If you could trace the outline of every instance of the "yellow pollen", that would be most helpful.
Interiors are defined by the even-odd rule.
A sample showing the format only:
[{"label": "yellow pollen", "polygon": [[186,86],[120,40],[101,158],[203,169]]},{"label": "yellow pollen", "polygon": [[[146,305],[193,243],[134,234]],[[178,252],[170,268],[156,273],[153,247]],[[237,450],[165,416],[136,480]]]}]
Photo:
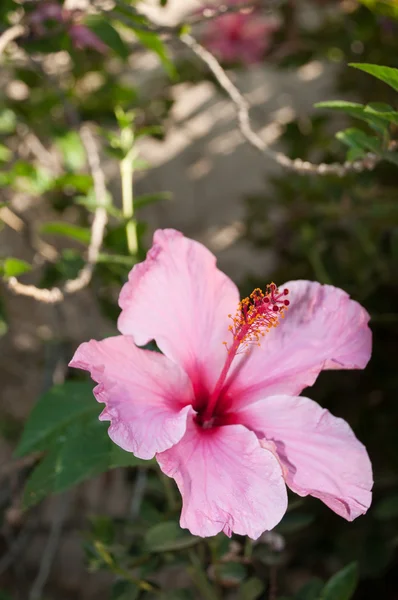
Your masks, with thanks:
[{"label": "yellow pollen", "polygon": [[[255,288],[249,296],[241,300],[238,306],[235,316],[228,315],[232,320],[232,325],[229,326],[229,330],[233,335],[235,348],[243,348],[245,351],[252,344],[260,346],[260,339],[274,327],[277,327],[279,323],[279,318],[284,318],[284,312],[289,304],[289,300],[285,300],[289,290],[285,289],[280,292],[275,284],[271,283],[266,288],[265,293],[259,288]],[[228,350],[228,345],[224,342],[224,344]]]}]

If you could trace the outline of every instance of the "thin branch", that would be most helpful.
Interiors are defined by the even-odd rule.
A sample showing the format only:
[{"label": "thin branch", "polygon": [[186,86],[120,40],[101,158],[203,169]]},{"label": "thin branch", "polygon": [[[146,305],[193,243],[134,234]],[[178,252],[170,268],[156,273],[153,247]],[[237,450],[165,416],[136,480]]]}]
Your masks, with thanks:
[{"label": "thin branch", "polygon": [[347,161],[343,163],[326,163],[316,164],[298,159],[292,159],[281,152],[272,150],[252,128],[249,115],[250,105],[223,69],[217,59],[194,38],[189,34],[184,34],[179,39],[192,50],[199,59],[206,64],[235,106],[240,131],[244,138],[257,150],[283,167],[300,174],[338,175],[343,176],[350,172],[360,172],[373,169],[380,160],[375,154],[369,153],[364,159],[353,161]]},{"label": "thin branch", "polygon": [[27,127],[24,125],[20,127],[17,124],[17,131],[21,136],[24,147],[42,164],[58,175],[62,174],[62,170],[60,162],[55,154],[50,152],[32,130],[25,131]]},{"label": "thin branch", "polygon": [[88,250],[88,260],[76,279],[66,282],[64,289],[66,293],[73,293],[87,286],[91,279],[95,264],[97,261],[102,244],[108,217],[106,208],[107,202],[107,192],[104,173],[101,167],[97,145],[88,125],[82,125],[80,128],[80,136],[87,155],[88,164],[93,178],[95,195],[98,205],[94,215],[91,230],[91,238]]},{"label": "thin branch", "polygon": [[21,552],[29,546],[30,539],[33,535],[33,529],[32,524],[23,528],[20,532],[15,540],[11,545],[8,552],[4,553],[0,561],[0,576],[18,559]]},{"label": "thin branch", "polygon": [[56,551],[60,541],[63,525],[66,517],[69,500],[69,495],[65,494],[60,497],[58,508],[55,514],[51,529],[46,546],[43,553],[38,574],[34,582],[29,596],[29,600],[39,600],[42,596],[43,590],[50,574],[52,565],[55,557]]},{"label": "thin branch", "polygon": [[25,33],[25,27],[21,24],[16,24],[3,32],[0,37],[0,58],[8,44],[20,37]]},{"label": "thin branch", "polygon": [[0,219],[13,230],[19,233],[25,228],[25,222],[17,215],[7,206],[0,207]]},{"label": "thin branch", "polygon": [[87,155],[87,159],[93,180],[95,193],[97,202],[97,208],[95,212],[91,228],[91,235],[88,253],[87,262],[75,279],[69,280],[61,287],[55,287],[51,289],[40,289],[35,286],[22,284],[14,276],[6,281],[8,288],[17,294],[31,297],[42,302],[52,304],[62,302],[67,294],[72,294],[85,288],[91,280],[95,264],[96,264],[102,243],[108,218],[106,209],[107,199],[107,193],[104,174],[101,167],[97,145],[88,125],[84,124],[80,128],[80,136]]},{"label": "thin branch", "polygon": [[13,230],[24,235],[32,249],[36,252],[43,258],[51,262],[55,262],[58,257],[58,252],[53,246],[40,239],[28,221],[25,220],[22,216],[17,214],[7,206],[0,208],[0,219]]},{"label": "thin branch", "polygon": [[[218,18],[225,15],[240,12],[250,12],[258,8],[263,12],[271,12],[280,7],[287,0],[248,0],[232,5],[225,3],[215,6],[205,5],[202,10],[193,15],[189,16],[176,25],[162,25],[154,23],[146,24],[146,16],[138,11],[133,7],[128,7],[125,3],[120,0],[114,0],[115,4],[123,8],[123,16],[122,20],[127,19],[127,21],[133,19],[133,28],[158,34],[172,36],[179,35],[184,28],[198,25]],[[116,10],[104,11],[115,15],[119,20],[122,16]],[[138,16],[144,21],[138,24],[136,20]],[[126,13],[130,13],[129,17]]]},{"label": "thin branch", "polygon": [[35,453],[7,462],[0,464],[0,479],[4,477],[8,477],[14,473],[33,465],[42,457],[43,453],[41,452],[35,452]]},{"label": "thin branch", "polygon": [[230,5],[226,3],[221,5],[213,6],[205,6],[202,11],[202,12],[192,17],[185,20],[185,24],[192,26],[212,20],[228,14],[232,14],[238,12],[250,12],[258,8],[263,11],[265,10],[270,12],[280,7],[284,2],[284,0],[261,0],[257,0],[252,2],[248,1]]}]

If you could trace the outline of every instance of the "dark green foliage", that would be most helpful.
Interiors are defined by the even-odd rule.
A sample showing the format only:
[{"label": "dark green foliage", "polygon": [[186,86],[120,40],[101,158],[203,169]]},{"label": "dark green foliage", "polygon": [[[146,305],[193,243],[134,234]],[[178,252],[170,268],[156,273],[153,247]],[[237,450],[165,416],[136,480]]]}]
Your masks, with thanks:
[{"label": "dark green foliage", "polygon": [[107,425],[98,421],[100,409],[92,394],[92,385],[78,382],[68,382],[51,390],[39,400],[28,420],[16,452],[17,457],[36,451],[44,452],[44,456],[28,478],[24,493],[23,504],[25,508],[35,504],[48,495],[64,491],[82,481],[116,467],[140,465],[142,462],[112,443],[107,434]]},{"label": "dark green foliage", "polygon": [[[287,513],[270,538],[264,537],[253,543],[235,535],[232,541],[222,534],[205,541],[180,528],[181,500],[173,481],[162,476],[153,461],[141,461],[113,444],[107,434],[108,424],[98,420],[101,407],[93,396],[91,383],[72,378],[40,396],[25,426],[15,453],[18,459],[38,452],[35,464],[24,470],[19,491],[27,520],[46,496],[67,491],[90,478],[121,466],[133,500],[123,518],[93,514],[81,533],[89,572],[106,571],[113,575],[112,591],[103,593],[112,600],[188,600],[193,599],[284,600],[397,600],[398,452],[397,424],[398,234],[397,171],[398,100],[397,8],[382,0],[361,0],[361,4],[331,1],[327,11],[319,10],[317,26],[309,27],[295,16],[294,3],[286,2],[281,9],[282,24],[267,58],[276,69],[297,68],[315,59],[336,64],[336,95],[346,99],[329,101],[325,96],[304,134],[300,118],[286,126],[282,142],[290,157],[327,162],[363,159],[369,152],[380,158],[376,170],[339,177],[310,177],[281,173],[254,196],[245,199],[246,242],[254,249],[274,251],[275,270],[263,273],[264,282],[306,278],[342,287],[369,310],[374,338],[373,358],[364,372],[324,372],[307,395],[347,420],[370,451],[375,473],[374,503],[367,516],[347,524],[315,499],[291,497]],[[0,1],[0,33],[7,29],[22,11],[26,11],[27,31],[17,42],[24,57],[14,61],[7,50],[2,60],[10,76],[29,90],[25,98],[12,97],[0,89],[0,164],[1,210],[15,193],[49,205],[52,216],[34,230],[47,242],[61,245],[56,257],[46,262],[38,287],[53,287],[77,276],[84,265],[92,217],[99,205],[75,118],[93,122],[105,157],[117,167],[130,153],[134,172],[149,167],[135,151],[136,140],[145,136],[164,140],[177,82],[214,81],[200,62],[178,52],[179,42],[158,33],[132,0],[116,0],[113,7],[78,19],[109,48],[105,53],[74,46],[66,24],[51,23],[42,37],[28,24],[37,2]],[[146,255],[144,211],[171,198],[167,191],[134,197],[134,215],[123,212],[118,190],[107,196],[105,208],[109,221],[91,285],[103,315],[115,323],[119,313],[116,297],[131,268]],[[164,71],[159,91],[149,98],[128,70],[144,47],[156,56]],[[1,277],[35,277],[36,263],[0,253]],[[44,162],[22,149],[24,134],[31,131],[49,154]],[[14,443],[23,425],[1,412],[1,437]],[[67,74],[47,66],[60,51],[68,58]],[[241,291],[244,295],[262,282],[251,276],[250,265]],[[133,224],[139,243],[132,252],[125,230]],[[0,303],[0,336],[7,333],[7,309]],[[7,579],[0,600],[19,600]],[[0,517],[7,512],[1,492]],[[42,599],[59,600],[49,590]],[[53,157],[57,167],[48,167]],[[158,350],[153,342],[147,349]]]}]

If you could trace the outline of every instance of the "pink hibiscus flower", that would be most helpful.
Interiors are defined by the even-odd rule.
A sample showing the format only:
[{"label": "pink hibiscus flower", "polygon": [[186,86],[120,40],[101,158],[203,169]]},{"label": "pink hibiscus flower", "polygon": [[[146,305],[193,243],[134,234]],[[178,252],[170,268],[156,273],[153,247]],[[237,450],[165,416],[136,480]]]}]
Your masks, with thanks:
[{"label": "pink hibiscus flower", "polygon": [[[314,495],[345,519],[351,520],[366,512],[371,503],[372,471],[367,452],[345,421],[332,415],[307,397],[298,396],[304,388],[313,384],[322,369],[365,368],[371,353],[371,333],[367,325],[369,314],[341,289],[308,281],[289,282],[279,291],[272,283],[264,293],[257,289],[249,297],[239,302],[238,290],[231,280],[216,267],[215,257],[201,244],[185,237],[178,230],[158,230],[145,261],[135,266],[121,292],[119,301],[122,311],[117,325],[122,335],[81,344],[71,362],[71,366],[87,370],[98,384],[94,391],[97,400],[106,405],[99,419],[110,420],[109,435],[115,443],[143,459],[156,458],[163,473],[175,479],[183,499],[181,526],[200,536],[210,536],[222,531],[230,536],[232,532],[256,538],[276,525],[284,515],[287,505],[286,485],[300,496]],[[163,354],[139,348],[154,339]],[[291,301],[284,319],[280,319],[288,303],[287,297]]]},{"label": "pink hibiscus flower", "polygon": [[33,31],[40,37],[44,36],[47,32],[46,25],[50,21],[54,21],[65,26],[66,30],[70,36],[73,45],[77,50],[92,49],[100,53],[104,54],[110,49],[99,37],[80,21],[84,14],[79,10],[70,11],[65,9],[58,3],[49,1],[44,1],[30,14],[29,21]]},{"label": "pink hibiscus flower", "polygon": [[[204,45],[220,60],[227,63],[239,62],[245,64],[254,64],[260,62],[271,45],[272,41],[272,36],[279,28],[278,23],[272,18],[263,16],[259,10],[250,10],[246,12],[238,12],[223,15],[206,23],[203,39]],[[240,2],[235,0],[229,0],[228,4],[233,5]]]},{"label": "pink hibiscus flower", "polygon": [[87,27],[83,24],[78,23],[74,23],[69,26],[68,31],[73,44],[76,49],[81,50],[86,49],[91,49],[95,50],[100,53],[106,54],[109,48],[102,40]]}]

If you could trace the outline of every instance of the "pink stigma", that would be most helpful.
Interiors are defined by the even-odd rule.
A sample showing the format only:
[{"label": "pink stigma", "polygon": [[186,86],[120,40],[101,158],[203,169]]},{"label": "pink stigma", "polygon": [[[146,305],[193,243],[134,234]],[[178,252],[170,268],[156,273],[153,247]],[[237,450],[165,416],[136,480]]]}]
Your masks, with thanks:
[{"label": "pink stigma", "polygon": [[204,412],[200,419],[203,426],[212,421],[217,402],[234,357],[241,351],[248,351],[251,345],[261,346],[260,341],[273,327],[277,327],[280,319],[284,317],[284,312],[291,303],[285,298],[290,291],[285,288],[281,293],[274,283],[267,285],[265,293],[259,288],[254,289],[252,293],[239,303],[235,316],[229,315],[232,320],[229,330],[232,334],[233,340],[230,346],[224,341],[227,351],[227,357],[222,371]]}]

